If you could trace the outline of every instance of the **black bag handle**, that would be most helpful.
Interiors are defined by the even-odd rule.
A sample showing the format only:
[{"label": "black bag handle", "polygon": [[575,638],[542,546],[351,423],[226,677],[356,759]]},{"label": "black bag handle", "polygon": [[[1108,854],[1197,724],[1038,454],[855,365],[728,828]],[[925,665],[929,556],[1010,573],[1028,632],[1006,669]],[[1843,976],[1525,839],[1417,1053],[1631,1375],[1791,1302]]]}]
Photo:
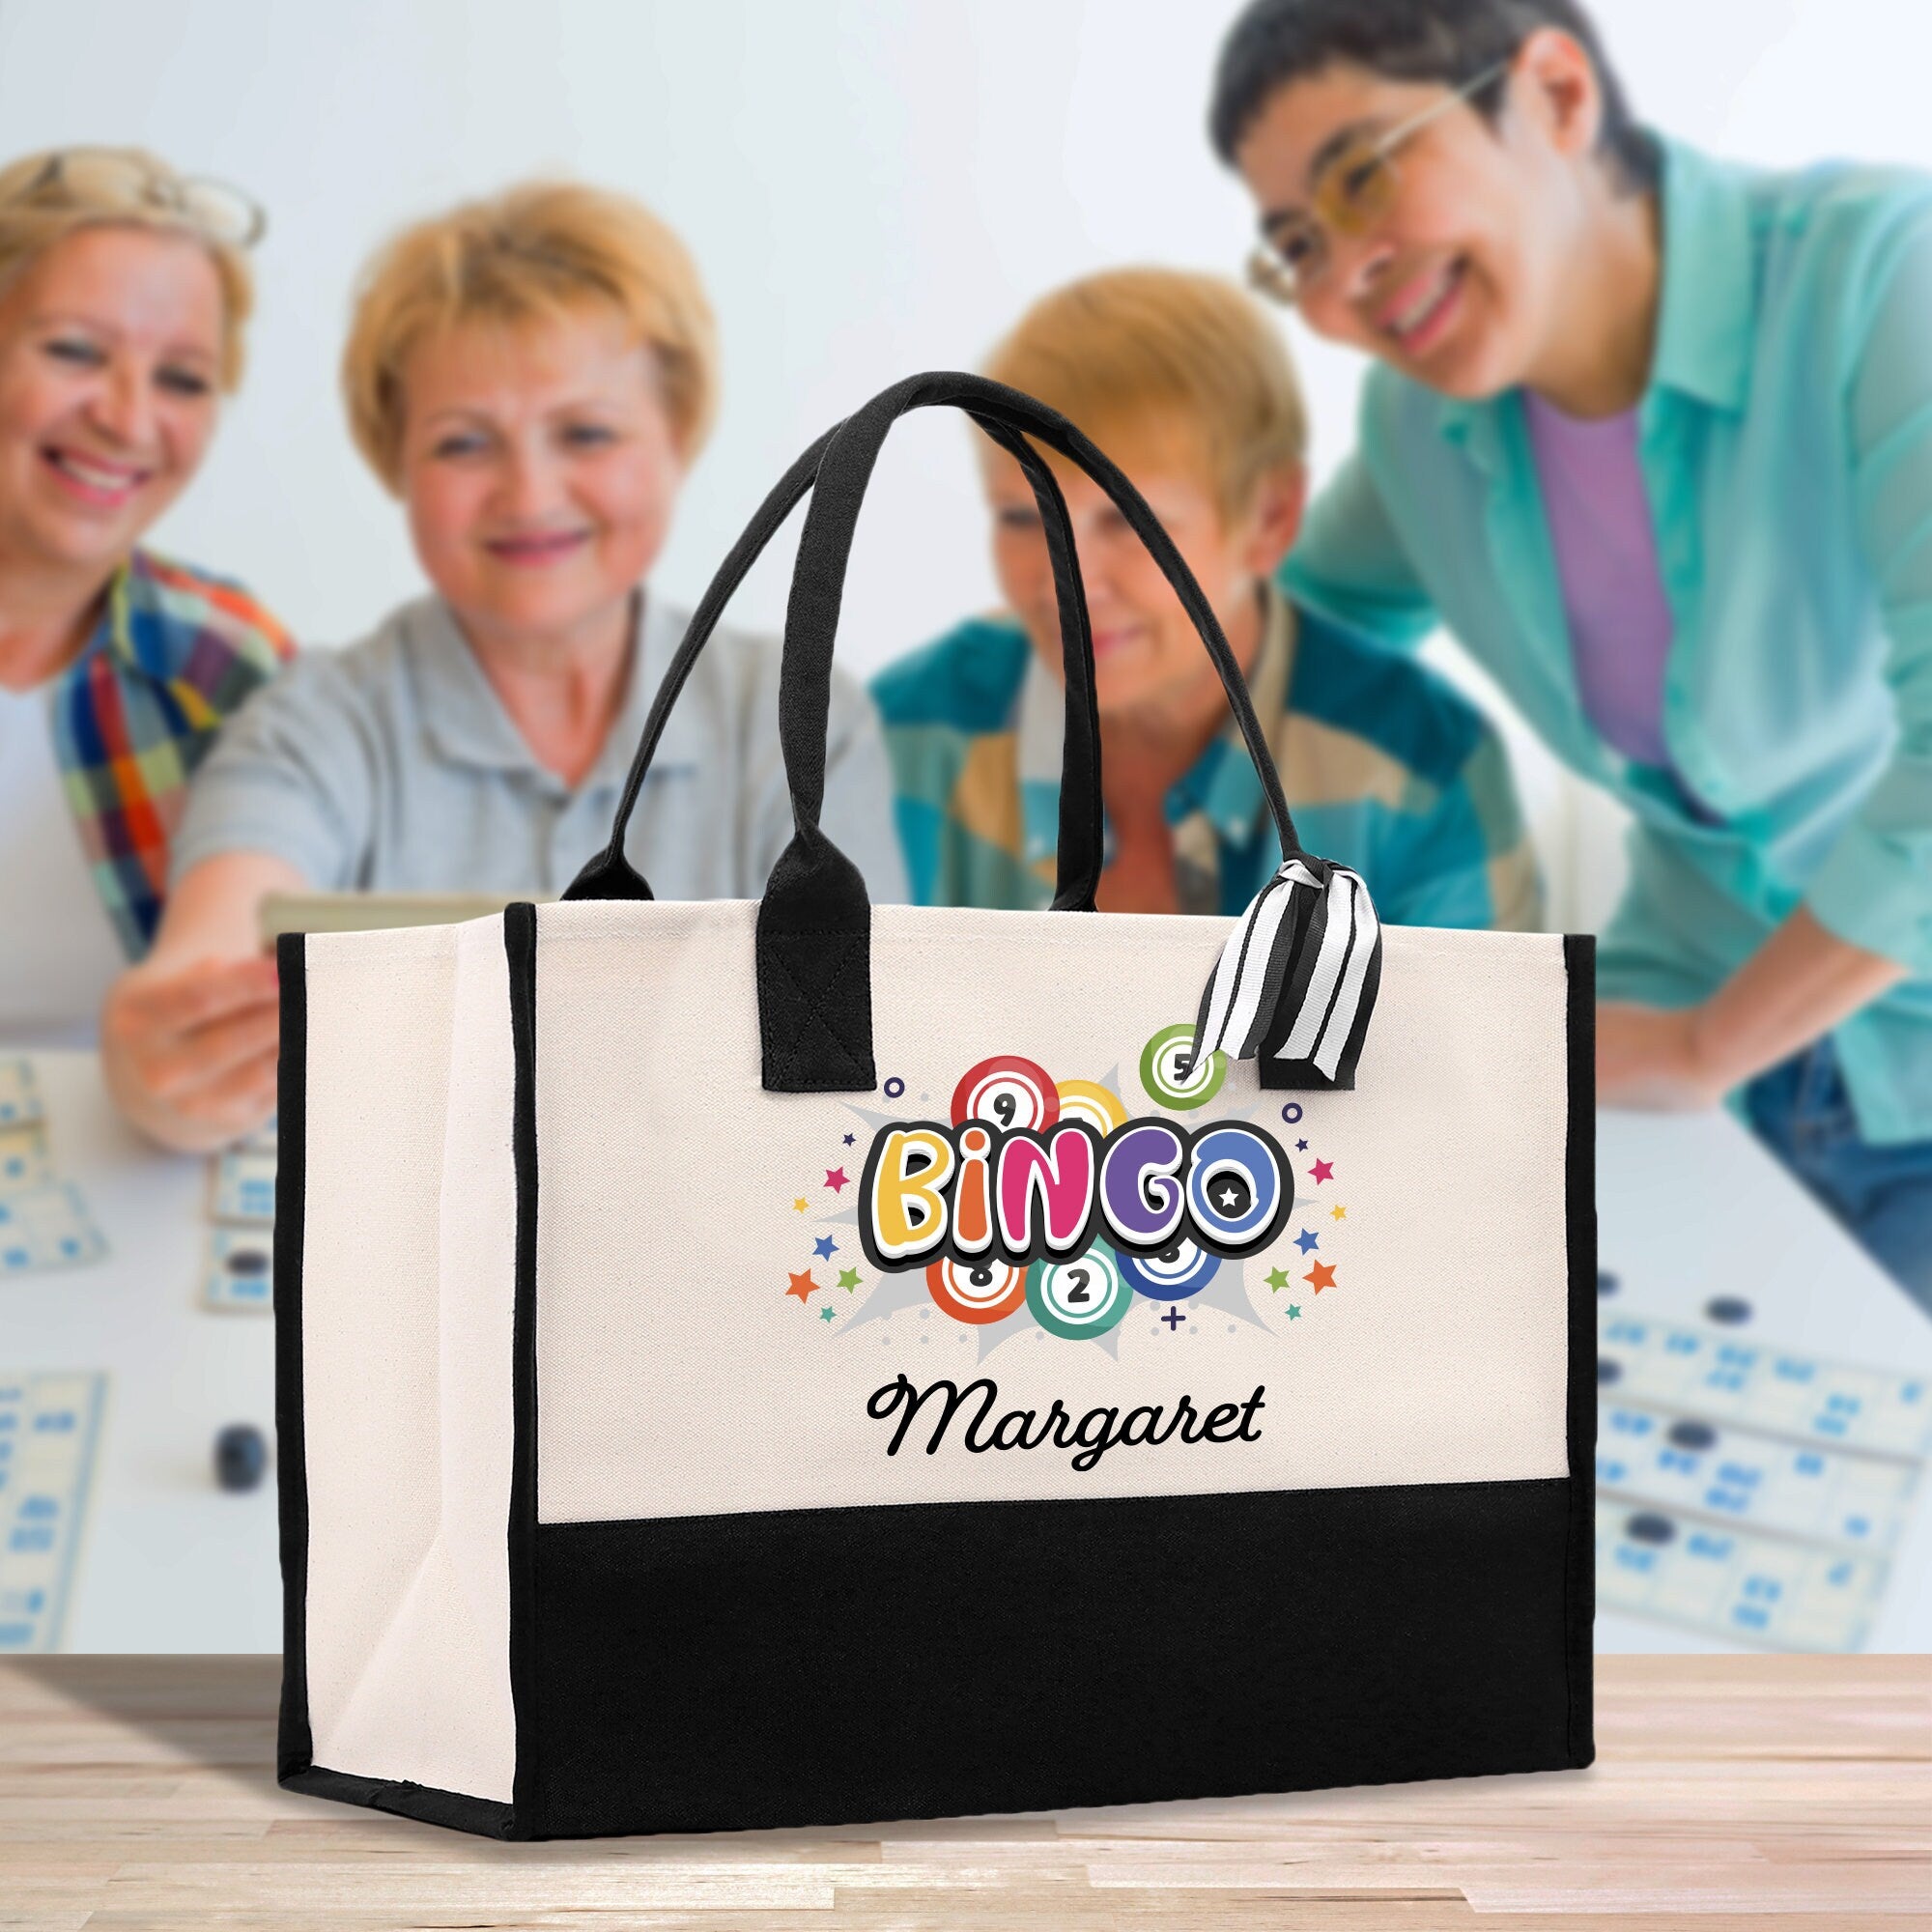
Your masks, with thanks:
[{"label": "black bag handle", "polygon": [[[936,406],[960,407],[986,427],[988,417],[1024,436],[993,438],[1017,455],[1031,436],[1074,463],[1107,493],[1177,592],[1213,662],[1261,779],[1286,860],[1305,856],[1293,826],[1264,731],[1254,712],[1246,682],[1215,614],[1169,535],[1123,471],[1065,416],[1020,391],[964,372],[934,372],[909,378],[884,391],[838,427],[813,495],[788,605],[782,683],[798,674],[797,703],[781,702],[781,734],[789,723],[802,736],[784,747],[787,763],[815,750],[822,760],[824,730],[820,722],[814,746],[803,737],[807,698],[829,694],[831,657],[846,568],[867,483],[893,422],[914,409]],[[1091,684],[1091,636],[1082,595],[1077,627],[1061,621],[1070,693],[1074,653],[1065,649],[1066,637],[1074,636]],[[1095,745],[1094,816],[1096,828],[1100,819]],[[1074,774],[1063,772],[1062,797]]]},{"label": "black bag handle", "polygon": [[[981,429],[1021,463],[1041,511],[1056,586],[1066,671],[1066,704],[1055,910],[1093,910],[1104,851],[1098,774],[1099,727],[1094,696],[1091,633],[1069,520],[1053,472],[1026,440],[994,416],[975,414]],[[583,867],[563,895],[564,899],[650,898],[655,895],[623,850],[626,831],[668,715],[729,599],[773,536],[817,479],[825,452],[838,431],[837,426],[814,441],[773,489],[706,589],[656,694],[620,797],[611,838]],[[816,722],[815,788],[807,799],[791,789],[795,827],[816,824],[822,802],[824,746],[829,728],[830,650],[823,681],[825,708]],[[783,733],[787,686],[781,669],[781,752],[794,742]],[[788,787],[804,765],[786,756]],[[803,733],[809,746],[814,738],[809,724]]]},{"label": "black bag handle", "polygon": [[781,678],[780,736],[794,813],[795,835],[775,866],[758,912],[756,963],[765,1088],[782,1092],[867,1092],[877,1085],[871,1051],[869,904],[861,873],[820,830],[834,643],[844,576],[866,488],[892,423],[916,407],[958,406],[1023,465],[1042,512],[1059,600],[1067,694],[1056,909],[1092,909],[1101,862],[1100,749],[1091,636],[1069,521],[1056,480],[1026,439],[1036,438],[1081,468],[1107,493],[1173,585],[1209,651],[1257,768],[1287,864],[1308,860],[1296,835],[1269,749],[1234,654],[1208,601],[1165,530],[1124,474],[1065,416],[1018,391],[963,372],[931,372],[894,384],[811,445],[772,491],[706,590],[654,702],[605,848],[588,862],[564,895],[566,899],[650,897],[650,889],[623,853],[625,831],[669,710],[731,593],[802,496],[812,493],[789,598]]}]

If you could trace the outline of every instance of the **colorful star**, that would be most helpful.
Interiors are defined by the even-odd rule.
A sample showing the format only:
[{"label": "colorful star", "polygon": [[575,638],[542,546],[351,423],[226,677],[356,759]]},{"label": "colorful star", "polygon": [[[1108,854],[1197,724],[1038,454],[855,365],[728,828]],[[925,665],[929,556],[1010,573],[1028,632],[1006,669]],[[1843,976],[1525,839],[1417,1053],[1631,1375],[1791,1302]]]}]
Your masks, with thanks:
[{"label": "colorful star", "polygon": [[825,1185],[836,1193],[841,1190],[844,1185],[848,1184],[848,1178],[841,1167],[826,1171]]},{"label": "colorful star", "polygon": [[1303,1230],[1295,1237],[1296,1244],[1304,1255],[1318,1247],[1319,1243],[1319,1236],[1311,1231]]},{"label": "colorful star", "polygon": [[1265,1278],[1271,1291],[1276,1292],[1288,1285],[1289,1278],[1283,1269],[1276,1267],[1268,1272]]},{"label": "colorful star", "polygon": [[1288,1311],[1289,1319],[1293,1320],[1299,1319],[1301,1311],[1298,1305],[1290,1304]]},{"label": "colorful star", "polygon": [[816,1282],[810,1270],[800,1272],[789,1272],[788,1277],[789,1284],[786,1293],[787,1297],[796,1297],[803,1303],[807,1301],[810,1293],[823,1286]]},{"label": "colorful star", "polygon": [[1331,1209],[1331,1218],[1337,1221],[1346,1218],[1346,1208],[1338,1204]]},{"label": "colorful star", "polygon": [[1296,1142],[1296,1150],[1302,1151],[1307,1151],[1309,1144],[1306,1139],[1298,1139]]},{"label": "colorful star", "polygon": [[820,1320],[829,1321],[835,1319],[835,1312],[832,1307],[828,1306],[820,1311]]},{"label": "colorful star", "polygon": [[1318,1159],[1311,1169],[1312,1178],[1318,1184],[1333,1178],[1333,1162]]},{"label": "colorful star", "polygon": [[837,1250],[838,1245],[831,1236],[827,1235],[820,1237],[813,1243],[813,1253],[820,1258],[829,1259]]},{"label": "colorful star", "polygon": [[809,1205],[806,1197],[795,1197],[792,1204],[796,1211],[805,1212]]},{"label": "colorful star", "polygon": [[855,1267],[839,1270],[838,1285],[849,1292],[855,1290],[862,1280]]},{"label": "colorful star", "polygon": [[854,1133],[848,1132],[842,1136],[842,1144],[849,1146],[854,1145],[855,1141]]},{"label": "colorful star", "polygon": [[1334,1285],[1334,1264],[1317,1262],[1304,1279],[1313,1284],[1315,1292],[1319,1293],[1324,1288]]}]

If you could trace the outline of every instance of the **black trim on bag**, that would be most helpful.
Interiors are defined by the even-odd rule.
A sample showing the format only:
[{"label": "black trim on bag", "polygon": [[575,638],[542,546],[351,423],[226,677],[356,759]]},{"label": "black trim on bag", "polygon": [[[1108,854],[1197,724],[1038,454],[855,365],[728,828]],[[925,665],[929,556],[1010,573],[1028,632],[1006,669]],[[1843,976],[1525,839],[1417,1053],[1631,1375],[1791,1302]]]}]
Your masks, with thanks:
[{"label": "black trim on bag", "polygon": [[515,1838],[513,1807],[500,1803],[408,1781],[366,1777],[319,1767],[311,1767],[279,1779],[284,1788],[313,1797],[357,1804],[401,1816],[500,1839]]},{"label": "black trim on bag", "polygon": [[541,1765],[537,1697],[539,1631],[537,1548],[537,1383],[535,1355],[538,1169],[536,1135],[536,909],[530,902],[506,907],[504,921],[514,1067],[513,1156],[517,1196],[513,1347],[513,1457],[507,1530],[509,1579],[509,1671],[516,1730],[513,1809],[507,1835],[523,1839],[542,1835],[539,1783]]},{"label": "black trim on bag", "polygon": [[302,1378],[301,1282],[305,1203],[306,992],[303,934],[279,934],[276,946],[279,998],[277,1082],[277,1160],[272,1245],[275,1372],[275,1422],[280,1569],[283,1580],[283,1673],[278,1716],[277,1778],[284,1784],[310,1768],[313,1747],[307,1695],[305,1628],[308,1531]]},{"label": "black trim on bag", "polygon": [[[280,1004],[278,1064],[276,1213],[273,1244],[278,1508],[283,1593],[284,1667],[278,1721],[277,1782],[289,1791],[372,1808],[496,1838],[528,1837],[511,1804],[408,1781],[374,1778],[314,1765],[306,1673],[306,1596],[309,1522],[305,1456],[301,1308],[305,1191],[307,1008],[303,935],[284,934],[277,941]],[[525,1201],[534,1202],[534,1091],[526,1078],[532,1040],[534,947],[533,907],[512,906],[504,918],[511,987],[510,1015],[518,1069],[513,1128],[519,1185],[518,1263],[513,1381],[515,1428],[510,1539],[512,1695],[518,1717],[520,1776],[530,1689],[529,1662],[533,1605],[527,1600],[533,1572],[534,1483],[533,1213],[526,1265]],[[518,924],[527,924],[521,983]],[[518,1038],[520,983],[525,1001],[523,1040]],[[530,1162],[526,1192],[525,1154]]]},{"label": "black trim on bag", "polygon": [[1598,1238],[1595,1189],[1595,938],[1590,935],[1565,935],[1564,952],[1567,980],[1567,1113],[1565,1173],[1569,1332],[1566,1435],[1570,1486],[1569,1548],[1566,1562],[1565,1605],[1568,1656],[1570,1763],[1580,1768],[1595,1761],[1593,1708],[1595,1569],[1594,1472],[1598,1406]]}]

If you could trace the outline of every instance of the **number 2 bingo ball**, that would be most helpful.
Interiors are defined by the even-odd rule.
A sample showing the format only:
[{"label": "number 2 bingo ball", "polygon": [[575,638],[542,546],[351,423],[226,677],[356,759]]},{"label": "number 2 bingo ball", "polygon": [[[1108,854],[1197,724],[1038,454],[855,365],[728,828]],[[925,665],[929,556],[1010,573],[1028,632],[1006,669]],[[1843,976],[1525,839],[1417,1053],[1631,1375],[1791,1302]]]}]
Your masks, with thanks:
[{"label": "number 2 bingo ball", "polygon": [[1004,1055],[982,1060],[961,1078],[952,1096],[952,1122],[957,1126],[975,1119],[1005,1131],[1022,1129],[1042,1132],[1059,1121],[1059,1093],[1051,1076],[1037,1064],[1019,1056]]},{"label": "number 2 bingo ball", "polygon": [[1139,1067],[1142,1088],[1160,1107],[1183,1111],[1201,1108],[1218,1093],[1227,1075],[1226,1054],[1219,1050],[1197,1060],[1183,1076],[1179,1065],[1192,1054],[1195,1030],[1191,1023],[1175,1023],[1156,1033],[1145,1046]]},{"label": "number 2 bingo ball", "polygon": [[927,1265],[926,1278],[929,1294],[941,1311],[958,1321],[983,1325],[1000,1321],[1014,1313],[1026,1300],[1026,1271],[997,1259],[967,1263],[943,1258]]},{"label": "number 2 bingo ball", "polygon": [[1172,1301],[1187,1298],[1205,1287],[1217,1271],[1221,1258],[1185,1239],[1152,1255],[1139,1255],[1123,1252],[1119,1255],[1120,1269],[1135,1291],[1155,1300]]},{"label": "number 2 bingo ball", "polygon": [[1072,1341],[1104,1335],[1122,1321],[1133,1297],[1109,1250],[1097,1245],[1074,1259],[1063,1262],[1037,1261],[1027,1272],[1025,1297],[1037,1324],[1052,1335]]}]

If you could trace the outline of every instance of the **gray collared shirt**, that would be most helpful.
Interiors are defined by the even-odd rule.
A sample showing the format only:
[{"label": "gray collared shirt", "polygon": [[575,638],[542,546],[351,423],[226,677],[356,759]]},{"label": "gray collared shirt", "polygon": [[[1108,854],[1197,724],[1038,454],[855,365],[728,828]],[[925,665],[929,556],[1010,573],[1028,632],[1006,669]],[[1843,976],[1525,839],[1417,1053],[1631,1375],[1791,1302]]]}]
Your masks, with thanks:
[{"label": "gray collared shirt", "polygon": [[[197,773],[173,847],[172,877],[223,851],[260,851],[286,859],[321,891],[559,893],[608,838],[620,790],[656,691],[690,617],[653,592],[643,596],[640,635],[623,705],[592,770],[575,789],[538,762],[496,695],[445,604],[432,595],[399,608],[368,638],[344,649],[309,649],[241,707]],[[625,851],[661,899],[756,898],[794,828],[778,737],[780,648],[775,640],[720,626],[708,641],[670,714],[630,825]],[[907,897],[888,764],[873,705],[858,682],[834,671],[822,828],[861,870],[875,903]]]}]

